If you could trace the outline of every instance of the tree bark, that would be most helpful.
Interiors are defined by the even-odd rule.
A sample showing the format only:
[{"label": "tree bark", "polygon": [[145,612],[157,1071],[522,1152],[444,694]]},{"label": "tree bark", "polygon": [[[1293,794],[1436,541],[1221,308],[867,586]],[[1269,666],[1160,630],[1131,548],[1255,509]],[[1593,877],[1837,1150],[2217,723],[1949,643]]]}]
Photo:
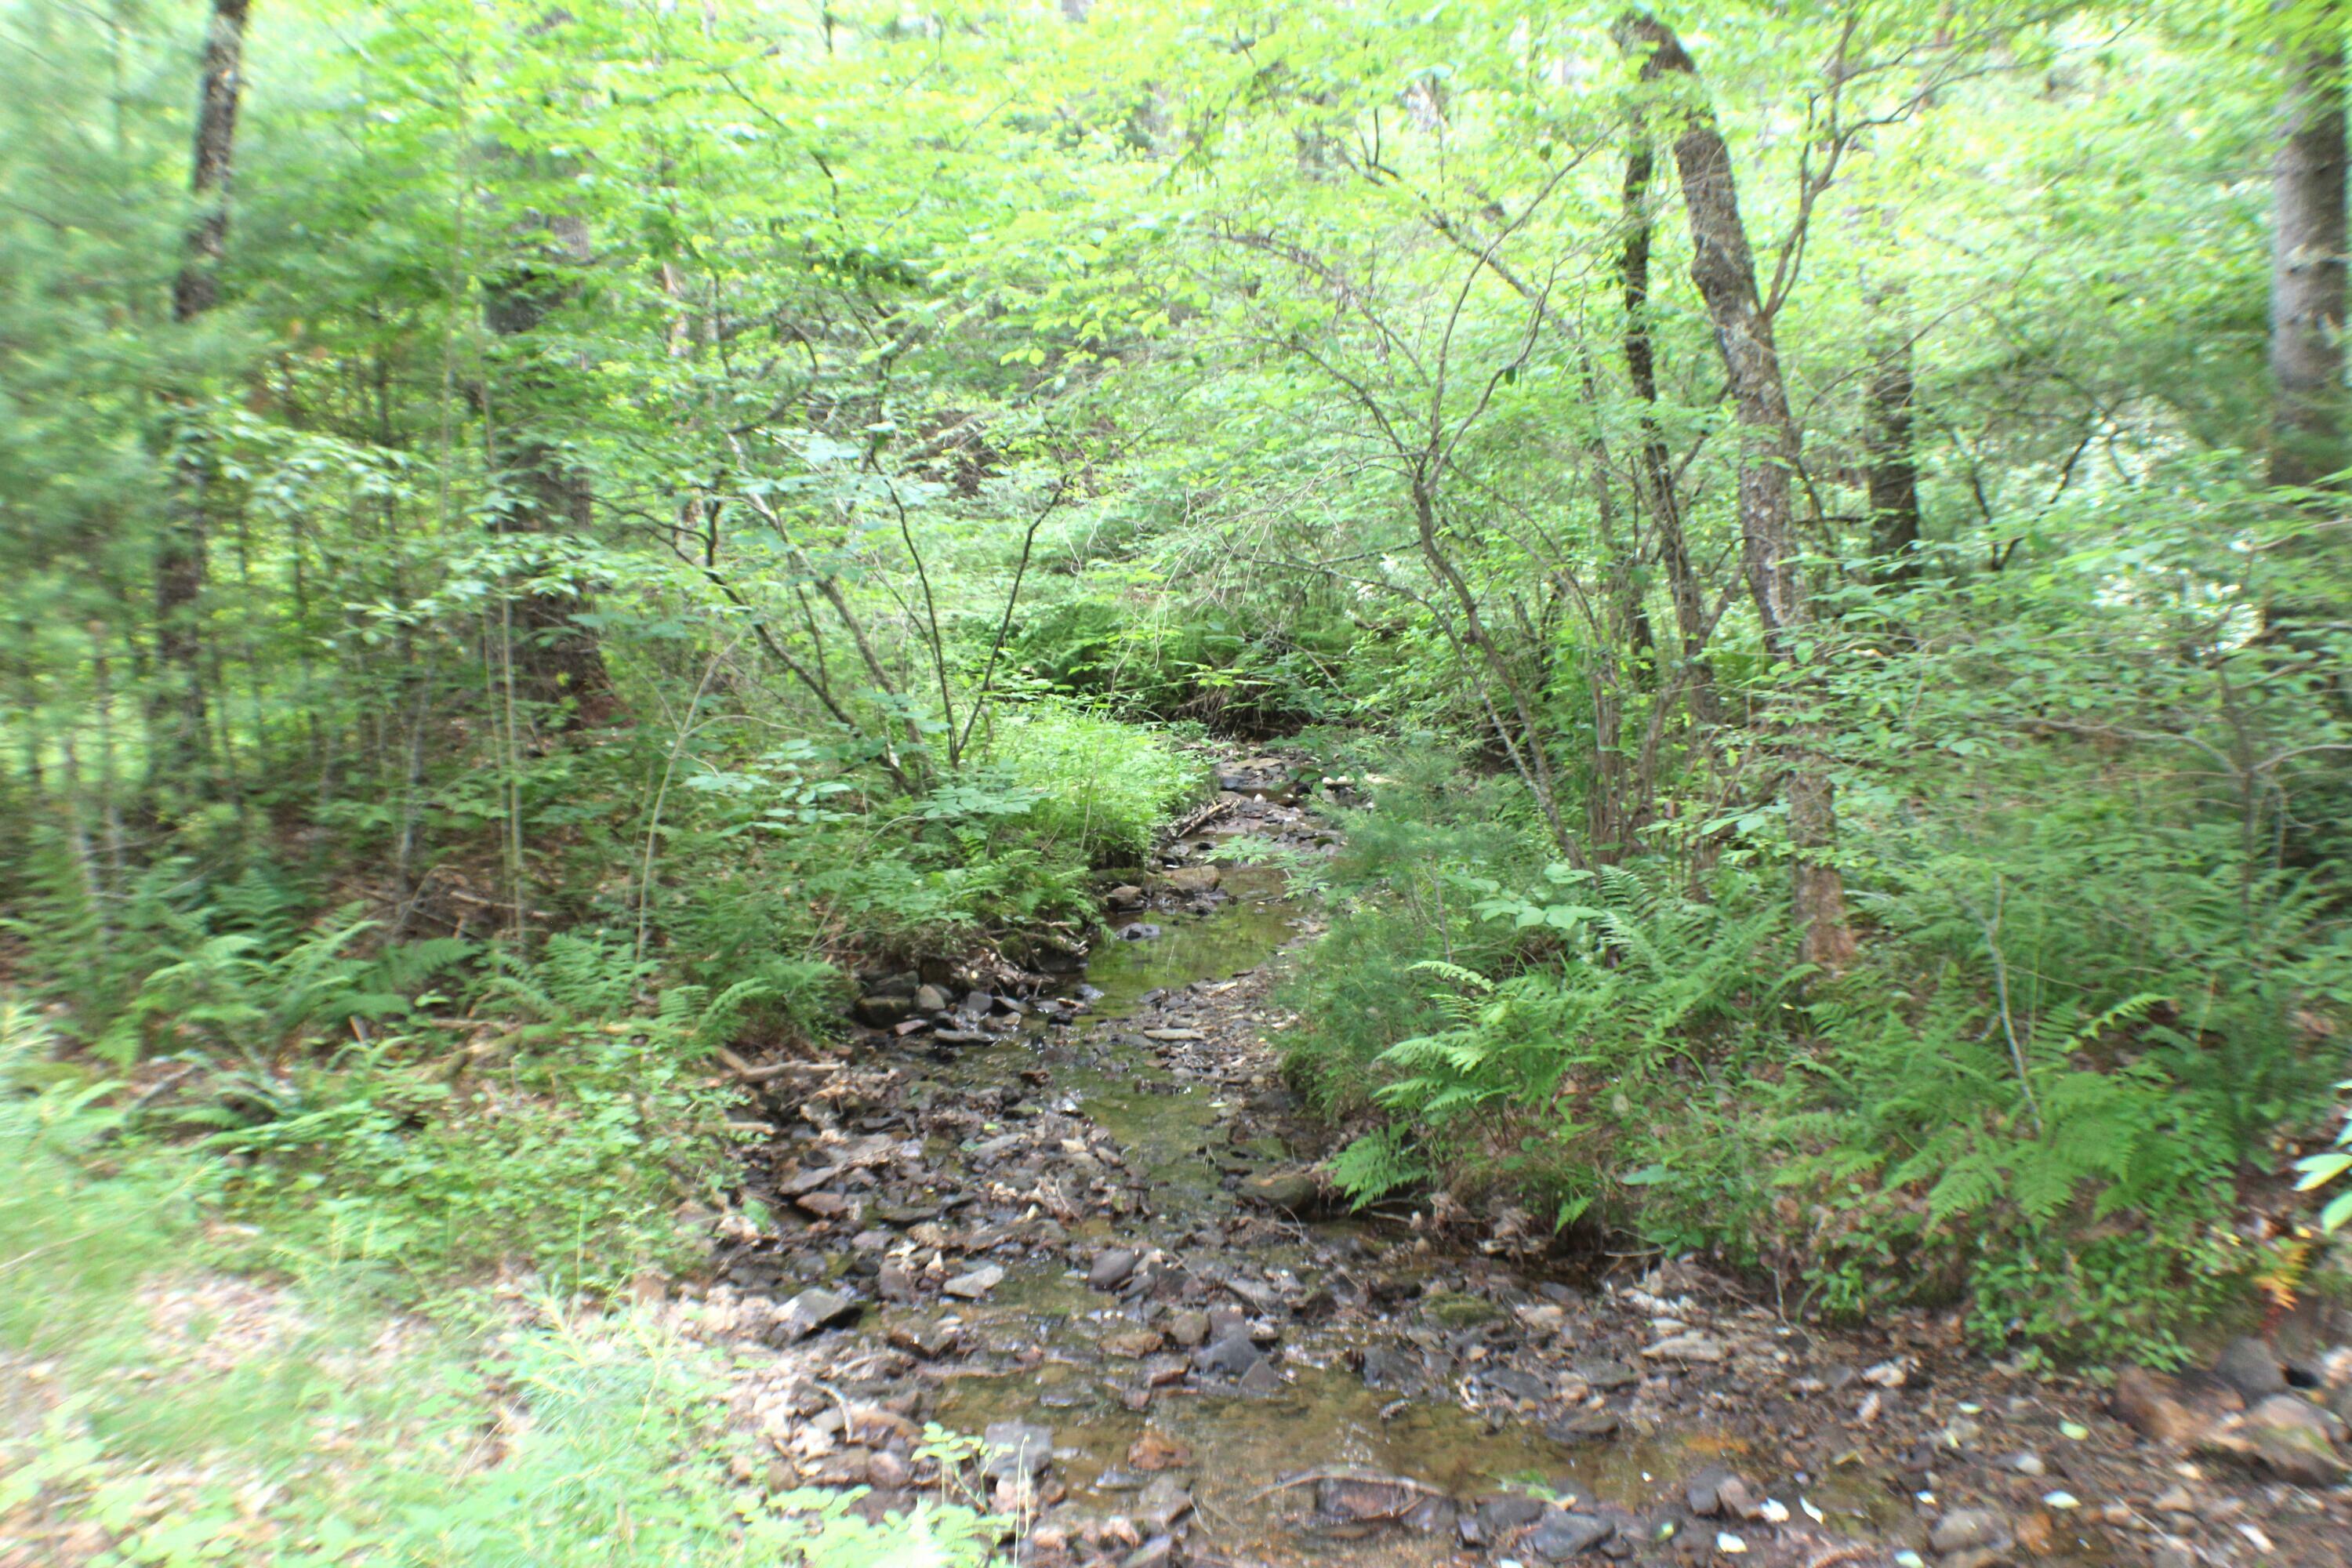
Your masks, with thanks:
[{"label": "tree bark", "polygon": [[[1899,324],[1880,345],[1866,388],[1864,422],[1865,493],[1873,556],[1878,559],[1880,581],[1903,582],[1917,576],[1916,548],[1921,538],[1913,408],[1915,387],[1913,339]],[[1885,309],[1885,300],[1871,301],[1876,309]]]},{"label": "tree bark", "polygon": [[[1799,634],[1811,616],[1795,559],[1791,477],[1800,457],[1798,434],[1780,366],[1770,318],[1763,309],[1727,144],[1704,102],[1688,105],[1674,147],[1693,246],[1692,273],[1707,309],[1728,379],[1742,437],[1738,504],[1744,573],[1769,650],[1779,659],[1800,662]],[[1833,852],[1836,832],[1832,780],[1801,730],[1785,731],[1785,793],[1794,864],[1792,900],[1805,960],[1833,971],[1852,961],[1855,949]],[[1629,39],[1650,51],[1642,74],[1654,80],[1673,73],[1697,84],[1696,66],[1674,33],[1653,18],[1634,15],[1623,24]]]},{"label": "tree bark", "polygon": [[[504,416],[493,428],[492,453],[505,498],[495,527],[506,534],[585,538],[593,524],[593,499],[591,484],[543,430],[544,396],[551,380],[533,338],[572,290],[560,268],[586,263],[592,254],[585,225],[573,217],[530,215],[523,221],[547,235],[487,282],[484,304],[485,323],[503,343],[514,371],[507,379]],[[566,730],[602,721],[610,712],[614,693],[596,634],[579,619],[591,607],[585,595],[567,589],[525,591],[513,596],[509,613],[518,637],[513,664],[520,695],[560,714]]]},{"label": "tree bark", "polygon": [[2291,62],[2284,132],[2272,164],[2273,219],[2270,363],[2276,388],[2268,476],[2274,485],[2311,487],[2348,465],[2342,431],[2345,355],[2341,336],[2347,310],[2347,128],[2343,90],[2344,52],[2340,44],[2318,41],[2298,48]]},{"label": "tree bark", "polygon": [[[202,598],[205,582],[211,460],[203,432],[183,417],[173,436],[172,487],[154,563],[155,645],[158,683],[148,702],[150,788],[200,781],[206,772],[208,717],[203,667]],[[172,298],[173,322],[186,326],[218,304],[217,265],[225,252],[249,0],[214,0],[201,65],[199,100],[193,144],[190,187],[197,210],[183,239],[182,263],[173,279]]]},{"label": "tree bark", "polygon": [[[1685,681],[1692,717],[1703,731],[1718,728],[1721,715],[1705,651],[1710,627],[1704,594],[1691,563],[1679,510],[1670,454],[1654,411],[1658,399],[1649,318],[1650,272],[1653,230],[1646,202],[1654,173],[1654,158],[1645,124],[1637,121],[1623,182],[1623,205],[1627,231],[1620,259],[1620,282],[1626,313],[1623,350],[1633,389],[1643,406],[1640,415],[1642,491],[1656,531],[1660,561],[1664,566],[1685,668]],[[1645,79],[1654,73],[1655,55],[1643,67]]]},{"label": "tree bark", "polygon": [[242,55],[250,0],[214,0],[201,69],[199,107],[193,148],[191,190],[198,209],[184,237],[183,264],[173,281],[173,320],[185,323],[217,304],[218,286],[215,269],[224,253],[229,221],[229,195],[234,165],[235,138],[243,83]]}]

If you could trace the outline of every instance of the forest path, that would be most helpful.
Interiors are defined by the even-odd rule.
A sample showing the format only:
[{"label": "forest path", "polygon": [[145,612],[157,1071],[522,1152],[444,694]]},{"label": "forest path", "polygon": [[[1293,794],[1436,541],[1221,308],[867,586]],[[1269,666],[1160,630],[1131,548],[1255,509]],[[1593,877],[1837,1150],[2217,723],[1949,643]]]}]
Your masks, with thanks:
[{"label": "forest path", "polygon": [[[1330,1203],[1311,1167],[1324,1136],[1283,1086],[1275,1038],[1286,1022],[1276,988],[1321,917],[1272,867],[1230,863],[1232,853],[1328,854],[1338,835],[1276,789],[1229,793],[1215,820],[1176,837],[1066,995],[1008,1003],[973,987],[938,1025],[874,1036],[811,1094],[799,1079],[777,1105],[802,1122],[771,1152],[772,1228],[733,1258],[713,1324],[784,1349],[743,1375],[738,1403],[776,1441],[795,1480],[874,1489],[858,1506],[877,1511],[940,1489],[1018,1515],[1024,1563],[1412,1564],[1584,1560],[1810,1565],[1935,1559],[1939,1568],[1983,1568],[2021,1553],[2052,1563],[2141,1563],[2181,1531],[2208,1536],[2207,1562],[2337,1563],[2326,1519],[2243,1478],[2213,1477],[2186,1516],[2155,1503],[2183,1481],[2098,1409],[2098,1391],[1990,1366],[1966,1354],[1948,1319],[1904,1312],[1855,1333],[1824,1334],[1681,1264],[1543,1256],[1543,1227],[1507,1212],[1434,1224],[1430,1204],[1355,1217]],[[988,1438],[995,1457],[959,1476],[922,1456],[916,1422]],[[2286,1555],[2262,1558],[2234,1525],[2260,1519]]]}]

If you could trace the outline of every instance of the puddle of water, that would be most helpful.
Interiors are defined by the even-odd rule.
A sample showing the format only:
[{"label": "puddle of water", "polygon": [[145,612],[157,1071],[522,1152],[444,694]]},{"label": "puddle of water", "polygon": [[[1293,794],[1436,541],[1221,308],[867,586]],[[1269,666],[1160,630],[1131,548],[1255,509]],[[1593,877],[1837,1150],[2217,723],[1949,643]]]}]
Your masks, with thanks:
[{"label": "puddle of water", "polygon": [[1118,1019],[1131,1016],[1139,999],[1155,989],[1171,989],[1195,981],[1227,978],[1263,964],[1295,934],[1290,923],[1301,911],[1286,896],[1284,873],[1269,868],[1230,866],[1222,868],[1221,889],[1230,897],[1202,917],[1141,915],[1136,922],[1158,925],[1162,934],[1144,941],[1125,941],[1114,936],[1097,942],[1088,956],[1086,981],[1105,994],[1094,1004],[1093,1018]]},{"label": "puddle of water", "polygon": [[1482,1417],[1452,1403],[1412,1403],[1383,1422],[1380,1413],[1393,1396],[1369,1388],[1346,1368],[1296,1367],[1292,1381],[1265,1398],[1217,1393],[1162,1395],[1146,1414],[1128,1411],[1101,1371],[1050,1359],[1043,1366],[1002,1377],[960,1379],[943,1394],[938,1418],[949,1426],[977,1432],[993,1420],[1030,1419],[1054,1430],[1059,1469],[1076,1500],[1087,1510],[1115,1513],[1141,1478],[1128,1466],[1128,1449],[1149,1428],[1191,1450],[1191,1463],[1180,1467],[1212,1540],[1249,1545],[1256,1552],[1286,1549],[1300,1561],[1343,1549],[1348,1562],[1413,1562],[1450,1555],[1448,1540],[1423,1542],[1385,1531],[1380,1555],[1368,1555],[1371,1542],[1318,1542],[1313,1531],[1295,1530],[1314,1507],[1312,1485],[1267,1490],[1284,1479],[1326,1468],[1349,1467],[1412,1478],[1464,1499],[1514,1486],[1531,1485],[1545,1494],[1641,1505],[1690,1462],[1675,1446],[1632,1439],[1600,1447],[1568,1448],[1514,1421],[1490,1430]]},{"label": "puddle of water", "polygon": [[1085,979],[1101,994],[1074,1028],[1045,1028],[959,1055],[943,1077],[971,1084],[1009,1082],[1041,1045],[1051,1053],[1076,1045],[1078,1059],[1055,1063],[1055,1089],[1076,1099],[1084,1113],[1110,1134],[1151,1190],[1152,1205],[1163,1218],[1223,1202],[1219,1171],[1207,1152],[1223,1142],[1216,1087],[1171,1073],[1139,1044],[1100,1040],[1102,1027],[1133,1016],[1143,998],[1156,992],[1239,975],[1269,962],[1293,936],[1300,908],[1286,896],[1286,878],[1277,868],[1223,867],[1220,888],[1229,896],[1203,916],[1146,913],[1161,934],[1135,942],[1108,936],[1094,944]]}]

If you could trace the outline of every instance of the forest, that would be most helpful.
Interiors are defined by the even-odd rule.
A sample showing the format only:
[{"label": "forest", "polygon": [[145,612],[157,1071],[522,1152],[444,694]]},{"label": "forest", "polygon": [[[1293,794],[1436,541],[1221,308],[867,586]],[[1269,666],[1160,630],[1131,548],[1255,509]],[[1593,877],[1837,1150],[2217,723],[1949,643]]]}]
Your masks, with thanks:
[{"label": "forest", "polygon": [[0,0],[0,1565],[1204,1564],[2341,1565],[2352,1521],[2352,402],[2347,392],[2347,33],[2340,0]]}]

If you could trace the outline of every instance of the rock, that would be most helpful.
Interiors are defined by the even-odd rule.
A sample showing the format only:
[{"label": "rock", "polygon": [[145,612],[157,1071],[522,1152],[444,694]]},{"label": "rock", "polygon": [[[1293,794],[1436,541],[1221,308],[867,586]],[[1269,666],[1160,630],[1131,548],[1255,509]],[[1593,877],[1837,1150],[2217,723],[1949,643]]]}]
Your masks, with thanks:
[{"label": "rock", "polygon": [[1174,1561],[1174,1542],[1171,1535],[1160,1534],[1150,1538],[1122,1561],[1121,1568],[1168,1568]]},{"label": "rock", "polygon": [[862,1311],[862,1304],[845,1294],[821,1289],[812,1289],[793,1297],[786,1303],[783,1313],[772,1331],[772,1335],[779,1343],[793,1344],[824,1328],[853,1320]]},{"label": "rock", "polygon": [[1197,1349],[1208,1340],[1210,1325],[1208,1314],[1197,1310],[1185,1310],[1175,1313],[1169,1319],[1168,1336],[1171,1342],[1187,1349]]},{"label": "rock", "polygon": [[1570,1445],[1605,1440],[1617,1435],[1622,1423],[1615,1412],[1602,1409],[1579,1413],[1545,1426],[1545,1434],[1557,1441]]},{"label": "rock", "polygon": [[853,1015],[857,1021],[876,1028],[888,1028],[907,1021],[914,1010],[912,996],[892,996],[869,995],[859,998],[853,1009]]},{"label": "rock", "polygon": [[2242,1406],[2242,1400],[2230,1385],[2217,1382],[2192,1384],[2136,1367],[2126,1367],[2117,1376],[2109,1398],[2109,1413],[2154,1442],[2191,1446]]},{"label": "rock", "polygon": [[1594,1390],[1604,1393],[1616,1391],[1632,1385],[1639,1381],[1641,1375],[1637,1370],[1622,1363],[1608,1360],[1578,1361],[1573,1366],[1573,1372]]},{"label": "rock", "polygon": [[876,1288],[885,1300],[902,1303],[914,1301],[919,1297],[913,1275],[903,1263],[894,1259],[882,1263],[876,1278]]},{"label": "rock", "polygon": [[2282,1393],[2288,1387],[2284,1373],[2270,1345],[2261,1339],[2243,1335],[2226,1345],[2213,1366],[2213,1374],[2232,1387],[2250,1406],[2271,1394]]},{"label": "rock", "polygon": [[1136,1500],[1134,1514],[1138,1521],[1157,1532],[1168,1531],[1182,1515],[1192,1509],[1193,1500],[1189,1491],[1171,1475],[1162,1474],[1156,1477],[1142,1490]]},{"label": "rock", "polygon": [[923,984],[916,990],[912,997],[913,1012],[928,1015],[947,1012],[953,1004],[949,993],[938,985]]},{"label": "rock", "polygon": [[2252,1456],[2283,1479],[2304,1486],[2331,1487],[2344,1477],[2347,1466],[2331,1447],[2329,1414],[2292,1394],[2281,1393],[2269,1395],[2246,1413],[2238,1432],[2251,1444]]},{"label": "rock", "polygon": [[950,1279],[941,1288],[944,1293],[965,1300],[978,1300],[985,1296],[1005,1278],[1005,1270],[1000,1265],[987,1264]]},{"label": "rock", "polygon": [[1245,1179],[1241,1187],[1241,1195],[1247,1200],[1294,1214],[1308,1214],[1318,1205],[1321,1196],[1320,1184],[1311,1172],[1299,1170],[1262,1173]]},{"label": "rock", "polygon": [[1360,1368],[1362,1379],[1368,1387],[1407,1394],[1417,1393],[1423,1385],[1423,1369],[1419,1359],[1409,1352],[1388,1346],[1372,1346],[1363,1352]]},{"label": "rock", "polygon": [[1163,1027],[1145,1029],[1141,1032],[1144,1038],[1160,1043],[1189,1043],[1203,1041],[1208,1037],[1205,1032],[1197,1028]]},{"label": "rock", "polygon": [[1485,1373],[1480,1380],[1486,1389],[1510,1399],[1529,1404],[1541,1403],[1551,1395],[1552,1388],[1547,1380],[1536,1374],[1507,1367]]},{"label": "rock", "polygon": [[1438,1494],[1432,1489],[1405,1478],[1381,1475],[1373,1472],[1349,1472],[1326,1475],[1316,1483],[1316,1510],[1327,1519],[1352,1522],[1402,1521]]},{"label": "rock", "polygon": [[1261,1398],[1272,1394],[1281,1386],[1281,1377],[1270,1361],[1261,1358],[1243,1374],[1238,1383],[1239,1391],[1252,1397]]},{"label": "rock", "polygon": [[1213,865],[1181,868],[1169,872],[1165,879],[1171,887],[1181,892],[1198,893],[1213,890],[1220,885],[1222,879],[1221,869]]},{"label": "rock", "polygon": [[1277,1314],[1283,1310],[1280,1293],[1268,1283],[1244,1276],[1233,1276],[1223,1279],[1222,1285],[1254,1311],[1260,1314]]},{"label": "rock", "polygon": [[1097,1255],[1089,1268],[1087,1282],[1091,1288],[1101,1290],[1115,1290],[1133,1274],[1138,1261],[1138,1256],[1134,1251],[1124,1248],[1113,1248]]},{"label": "rock", "polygon": [[2039,1455],[2030,1451],[2021,1451],[2009,1456],[2000,1461],[2004,1468],[2015,1473],[2031,1478],[2041,1478],[2047,1474],[2047,1464]]},{"label": "rock", "polygon": [[1748,1482],[1735,1471],[1721,1465],[1710,1465],[1701,1469],[1685,1484],[1685,1500],[1690,1512],[1700,1517],[1717,1516],[1728,1519],[1751,1519],[1760,1511]]},{"label": "rock", "polygon": [[1148,1328],[1117,1333],[1106,1337],[1101,1345],[1107,1353],[1123,1358],[1140,1360],[1152,1354],[1161,1348],[1163,1341],[1159,1331]]},{"label": "rock", "polygon": [[[2014,1531],[2006,1515],[1990,1508],[1969,1508],[1948,1511],[1932,1528],[1929,1538],[1929,1549],[1943,1558],[1986,1553],[1997,1553],[2014,1541]],[[1977,1556],[1978,1561],[1990,1560]]]},{"label": "rock", "polygon": [[852,1215],[858,1206],[851,1200],[837,1194],[825,1191],[814,1191],[800,1194],[794,1200],[795,1206],[818,1218],[832,1220]]},{"label": "rock", "polygon": [[1530,1336],[1539,1339],[1548,1338],[1560,1331],[1565,1324],[1565,1310],[1559,1305],[1550,1303],[1519,1305],[1514,1309],[1514,1314]]},{"label": "rock", "polygon": [[1728,1352],[1721,1342],[1703,1332],[1690,1331],[1672,1335],[1646,1348],[1642,1353],[1647,1358],[1677,1361],[1688,1363],[1716,1363],[1726,1360]]},{"label": "rock", "polygon": [[1612,1522],[1589,1514],[1576,1513],[1554,1507],[1546,1509],[1532,1528],[1518,1541],[1518,1548],[1546,1562],[1562,1562],[1601,1544],[1616,1533]]},{"label": "rock", "polygon": [[1501,1311],[1494,1303],[1481,1297],[1451,1290],[1433,1289],[1423,1297],[1423,1311],[1437,1322],[1450,1328],[1471,1328],[1493,1321],[1501,1316]]},{"label": "rock", "polygon": [[1050,1429],[1034,1424],[1010,1420],[987,1424],[982,1434],[991,1452],[982,1472],[991,1479],[1003,1479],[1040,1474],[1050,1465],[1054,1440]]},{"label": "rock", "polygon": [[961,1339],[961,1328],[940,1321],[901,1322],[890,1326],[887,1337],[891,1344],[929,1359],[936,1359],[953,1350]]},{"label": "rock", "polygon": [[1462,1516],[1462,1534],[1470,1545],[1506,1546],[1518,1531],[1538,1521],[1551,1507],[1540,1499],[1522,1493],[1512,1492],[1487,1497],[1477,1503],[1475,1511]]},{"label": "rock", "polygon": [[1114,911],[1124,912],[1142,909],[1149,899],[1143,888],[1134,884],[1122,884],[1110,889],[1106,898],[1107,906]]},{"label": "rock", "polygon": [[1227,1334],[1196,1353],[1193,1359],[1195,1370],[1204,1373],[1240,1379],[1265,1360],[1245,1331],[1236,1331]]},{"label": "rock", "polygon": [[1129,1447],[1127,1452],[1128,1462],[1139,1471],[1155,1472],[1191,1462],[1191,1450],[1184,1445],[1154,1429],[1147,1428]]},{"label": "rock", "polygon": [[1116,939],[1124,942],[1141,942],[1154,939],[1162,934],[1161,928],[1153,922],[1138,921],[1118,929],[1114,934]]}]

